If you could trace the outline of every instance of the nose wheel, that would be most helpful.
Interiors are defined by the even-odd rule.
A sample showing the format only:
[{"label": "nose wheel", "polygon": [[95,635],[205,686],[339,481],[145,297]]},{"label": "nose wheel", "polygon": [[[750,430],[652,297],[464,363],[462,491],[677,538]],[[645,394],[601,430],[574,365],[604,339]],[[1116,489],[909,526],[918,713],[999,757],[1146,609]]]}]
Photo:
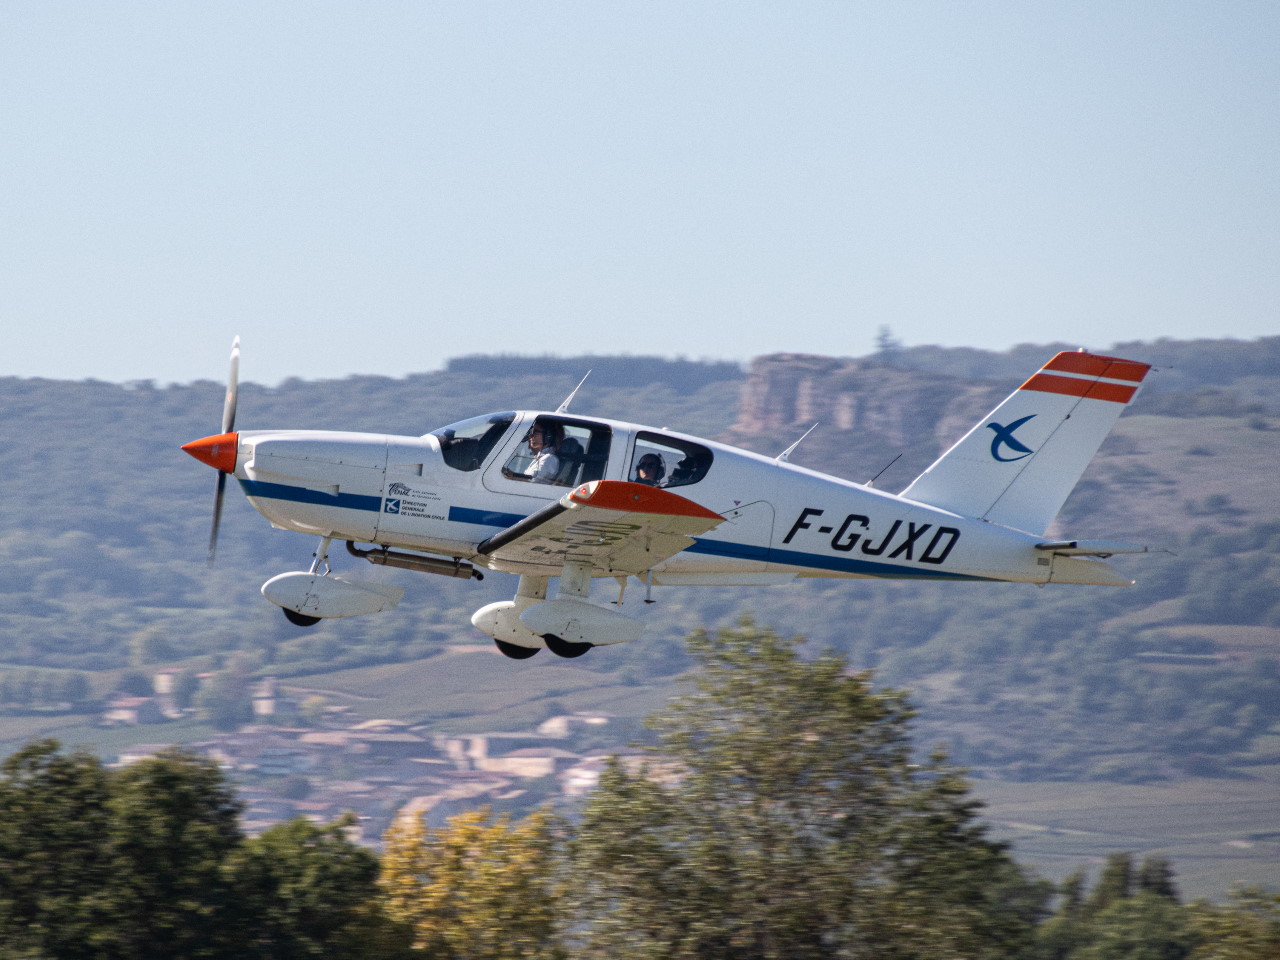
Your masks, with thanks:
[{"label": "nose wheel", "polygon": [[288,608],[283,608],[283,613],[288,621],[300,627],[309,627],[319,623],[321,618],[303,614]]}]

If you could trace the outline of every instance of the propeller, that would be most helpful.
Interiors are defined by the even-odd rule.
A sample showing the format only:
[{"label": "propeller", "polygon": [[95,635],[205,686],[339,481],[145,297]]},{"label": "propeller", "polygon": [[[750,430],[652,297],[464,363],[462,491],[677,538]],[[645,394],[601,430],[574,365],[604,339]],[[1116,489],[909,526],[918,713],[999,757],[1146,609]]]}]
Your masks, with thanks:
[{"label": "propeller", "polygon": [[[225,435],[234,432],[238,394],[238,377],[240,354],[240,340],[238,335],[233,341],[230,357],[230,364],[221,425],[221,434]],[[213,565],[215,558],[228,473],[219,469],[217,480],[208,554],[208,564]]]}]

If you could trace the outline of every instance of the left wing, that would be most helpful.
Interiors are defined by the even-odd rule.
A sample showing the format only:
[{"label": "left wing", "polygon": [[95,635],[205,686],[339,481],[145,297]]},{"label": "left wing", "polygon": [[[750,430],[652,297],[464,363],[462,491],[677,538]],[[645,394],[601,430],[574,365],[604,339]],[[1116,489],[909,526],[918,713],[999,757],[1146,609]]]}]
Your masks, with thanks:
[{"label": "left wing", "polygon": [[666,490],[634,482],[601,480],[587,483],[481,543],[476,552],[504,563],[561,566],[568,564],[586,564],[606,575],[637,575],[694,544],[693,538],[718,526],[726,518],[688,499]]}]

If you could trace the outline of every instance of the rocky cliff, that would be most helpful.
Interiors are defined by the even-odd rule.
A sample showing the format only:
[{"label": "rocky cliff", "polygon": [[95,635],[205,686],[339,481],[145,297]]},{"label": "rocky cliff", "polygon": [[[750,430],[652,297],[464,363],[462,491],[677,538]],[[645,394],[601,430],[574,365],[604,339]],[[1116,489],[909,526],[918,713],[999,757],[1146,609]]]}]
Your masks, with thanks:
[{"label": "rocky cliff", "polygon": [[791,456],[792,461],[860,481],[868,480],[896,456],[901,455],[878,484],[888,490],[901,488],[1006,395],[1016,382],[973,381],[938,373],[894,368],[870,359],[844,359],[790,353],[763,356],[754,359],[742,387],[739,416],[725,440],[768,454],[777,454],[817,422],[820,443],[805,443]]}]

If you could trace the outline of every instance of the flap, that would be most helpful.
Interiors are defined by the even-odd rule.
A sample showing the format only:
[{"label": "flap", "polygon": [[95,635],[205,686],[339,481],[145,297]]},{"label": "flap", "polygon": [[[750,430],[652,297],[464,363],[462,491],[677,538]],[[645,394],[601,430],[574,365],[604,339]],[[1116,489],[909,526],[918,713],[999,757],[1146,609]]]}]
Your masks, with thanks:
[{"label": "flap", "polygon": [[603,480],[583,484],[561,498],[481,543],[476,552],[502,562],[558,566],[568,563],[589,563],[596,575],[639,574],[694,544],[693,538],[723,523],[725,518],[688,499],[666,490],[634,482]]}]

